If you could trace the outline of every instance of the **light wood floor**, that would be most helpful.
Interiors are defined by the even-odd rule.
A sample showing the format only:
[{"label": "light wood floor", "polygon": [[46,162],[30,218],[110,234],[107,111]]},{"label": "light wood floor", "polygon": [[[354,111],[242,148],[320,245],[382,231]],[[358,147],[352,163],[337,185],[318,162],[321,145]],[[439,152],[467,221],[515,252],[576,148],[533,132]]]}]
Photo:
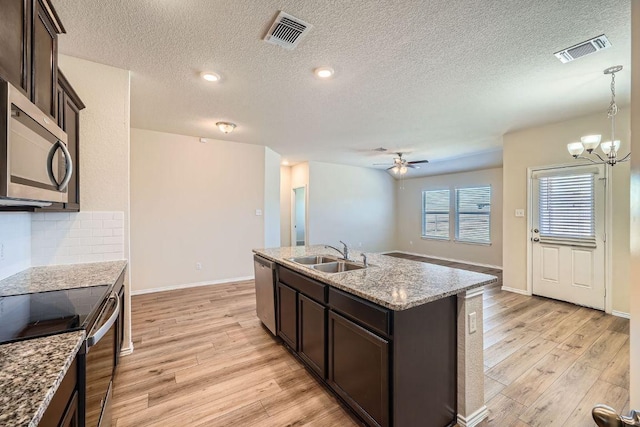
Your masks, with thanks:
[{"label": "light wood floor", "polygon": [[[115,427],[136,426],[354,426],[358,425],[332,396],[311,377],[297,360],[268,334],[256,318],[253,281],[189,289],[132,297],[133,354],[122,358],[115,380],[113,414]],[[629,321],[568,304],[536,297],[529,297],[501,291],[498,284],[485,291],[485,395],[491,416],[482,426],[518,427],[555,426],[595,426],[588,416],[594,403],[605,403],[628,413]],[[482,268],[444,262],[454,267],[499,273]]]}]

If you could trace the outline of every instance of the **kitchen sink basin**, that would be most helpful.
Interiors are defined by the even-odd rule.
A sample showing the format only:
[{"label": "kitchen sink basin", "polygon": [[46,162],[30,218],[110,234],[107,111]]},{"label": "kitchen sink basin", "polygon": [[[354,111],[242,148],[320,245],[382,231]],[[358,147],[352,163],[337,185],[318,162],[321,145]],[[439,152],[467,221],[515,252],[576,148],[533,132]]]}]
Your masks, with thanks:
[{"label": "kitchen sink basin", "polygon": [[312,268],[327,273],[337,273],[358,270],[365,268],[363,265],[347,262],[331,262],[317,265],[313,265]]},{"label": "kitchen sink basin", "polygon": [[338,259],[334,257],[324,256],[320,256],[308,256],[304,257],[290,258],[290,261],[305,265],[313,265],[318,264],[335,263]]}]

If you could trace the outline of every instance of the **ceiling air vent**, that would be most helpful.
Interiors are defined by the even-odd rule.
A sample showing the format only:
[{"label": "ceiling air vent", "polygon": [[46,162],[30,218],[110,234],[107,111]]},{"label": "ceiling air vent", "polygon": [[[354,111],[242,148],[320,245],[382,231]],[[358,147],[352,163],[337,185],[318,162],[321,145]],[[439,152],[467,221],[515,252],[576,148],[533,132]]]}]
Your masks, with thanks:
[{"label": "ceiling air vent", "polygon": [[611,44],[604,34],[565,49],[554,54],[562,63],[566,63],[601,50],[611,47]]},{"label": "ceiling air vent", "polygon": [[291,50],[295,48],[303,37],[311,30],[312,25],[281,11],[278,15],[271,26],[264,39],[269,43],[277,45],[289,50]]}]

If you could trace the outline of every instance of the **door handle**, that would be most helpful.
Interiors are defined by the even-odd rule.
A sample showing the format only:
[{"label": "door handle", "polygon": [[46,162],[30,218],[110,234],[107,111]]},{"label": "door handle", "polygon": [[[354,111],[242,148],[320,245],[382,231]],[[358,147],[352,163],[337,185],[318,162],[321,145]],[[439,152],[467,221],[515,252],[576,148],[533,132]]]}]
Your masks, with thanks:
[{"label": "door handle", "polygon": [[535,233],[539,233],[539,231],[537,228],[532,231]]},{"label": "door handle", "polygon": [[540,239],[536,237],[531,239],[533,242],[539,242],[540,240]]}]

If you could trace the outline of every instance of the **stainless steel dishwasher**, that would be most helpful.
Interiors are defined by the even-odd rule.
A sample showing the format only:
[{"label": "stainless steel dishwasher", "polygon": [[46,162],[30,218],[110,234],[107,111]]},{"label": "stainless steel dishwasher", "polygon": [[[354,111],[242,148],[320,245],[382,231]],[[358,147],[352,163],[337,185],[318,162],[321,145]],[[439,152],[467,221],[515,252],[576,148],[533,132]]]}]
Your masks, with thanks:
[{"label": "stainless steel dishwasher", "polygon": [[275,263],[254,254],[255,287],[256,291],[256,308],[257,316],[272,333],[276,335],[275,299]]}]

